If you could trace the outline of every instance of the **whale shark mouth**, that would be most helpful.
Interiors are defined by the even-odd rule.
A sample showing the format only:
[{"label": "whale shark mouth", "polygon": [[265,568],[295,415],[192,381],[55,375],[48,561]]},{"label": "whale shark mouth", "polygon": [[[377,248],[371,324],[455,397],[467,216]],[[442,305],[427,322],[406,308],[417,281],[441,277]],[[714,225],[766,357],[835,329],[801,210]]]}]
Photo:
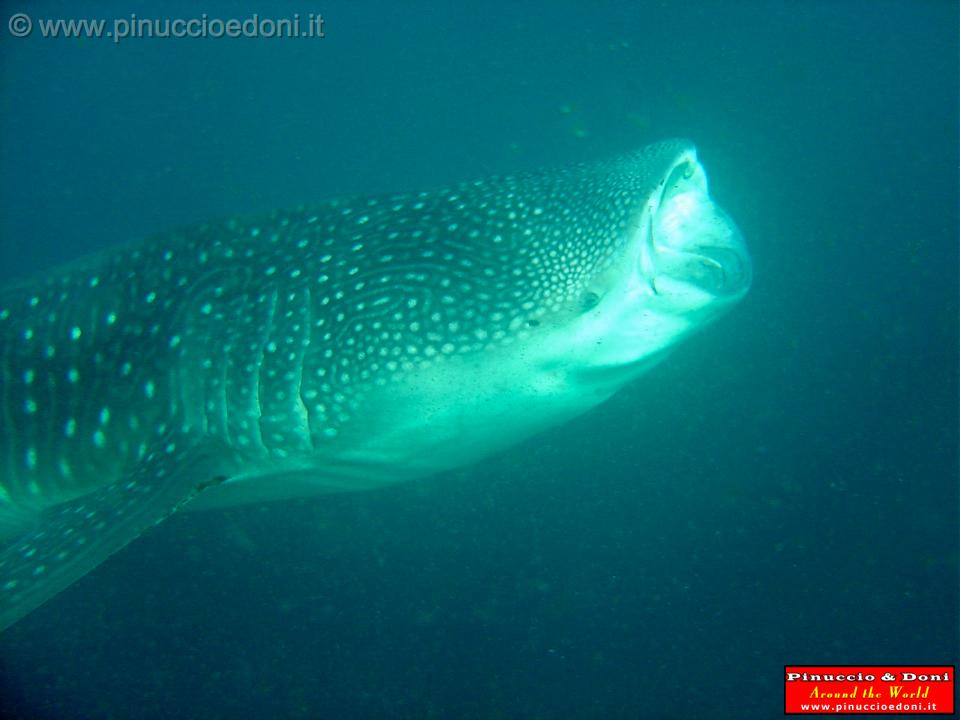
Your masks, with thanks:
[{"label": "whale shark mouth", "polygon": [[717,298],[738,298],[746,292],[751,282],[751,266],[743,239],[737,227],[725,212],[714,204],[708,193],[706,175],[691,151],[681,155],[667,173],[659,194],[654,199],[647,214],[646,232],[641,244],[640,270],[654,294],[661,294],[668,279],[695,288]]},{"label": "whale shark mouth", "polygon": [[732,249],[719,246],[707,246],[698,248],[696,252],[688,254],[688,277],[690,281],[717,296],[738,295],[748,287],[750,274],[749,267],[744,261],[742,254]]}]

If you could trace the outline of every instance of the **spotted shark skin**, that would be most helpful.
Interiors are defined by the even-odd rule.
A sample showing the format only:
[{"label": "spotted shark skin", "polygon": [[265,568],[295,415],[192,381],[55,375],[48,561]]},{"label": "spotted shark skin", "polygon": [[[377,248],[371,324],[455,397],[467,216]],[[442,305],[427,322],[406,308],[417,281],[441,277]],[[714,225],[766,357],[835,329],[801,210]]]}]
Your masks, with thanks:
[{"label": "spotted shark skin", "polygon": [[467,183],[434,192],[331,201],[262,217],[201,225],[104,252],[0,291],[0,540],[0,629],[7,628],[175,510],[376,487],[465,465],[597,405],[660,358],[671,345],[735,305],[750,285],[750,261],[737,228],[709,197],[705,175],[689,142],[667,141],[610,161]]}]

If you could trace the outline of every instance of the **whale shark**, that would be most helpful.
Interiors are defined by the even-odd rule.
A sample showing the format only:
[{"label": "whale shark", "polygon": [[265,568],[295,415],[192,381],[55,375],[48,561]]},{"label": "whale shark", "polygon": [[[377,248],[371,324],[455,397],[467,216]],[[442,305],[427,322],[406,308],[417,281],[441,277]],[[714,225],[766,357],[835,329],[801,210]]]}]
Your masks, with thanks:
[{"label": "whale shark", "polygon": [[471,181],[428,192],[331,200],[280,212],[197,225],[114,248],[0,289],[0,629],[7,628],[174,512],[381,487],[469,464],[593,408],[664,357],[673,345],[733,307],[751,286],[751,262],[740,231],[710,197],[705,171],[688,141],[671,140],[599,162]]}]

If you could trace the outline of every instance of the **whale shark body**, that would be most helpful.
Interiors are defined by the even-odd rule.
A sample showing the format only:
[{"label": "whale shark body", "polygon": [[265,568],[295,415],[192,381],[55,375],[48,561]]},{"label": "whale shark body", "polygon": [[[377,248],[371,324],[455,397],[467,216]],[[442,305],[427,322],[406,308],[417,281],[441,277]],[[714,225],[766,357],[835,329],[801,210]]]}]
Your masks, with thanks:
[{"label": "whale shark body", "polygon": [[748,289],[751,274],[749,258],[735,224],[710,199],[704,172],[690,143],[670,140],[613,160],[563,169],[466,183],[434,192],[327,202],[261,217],[201,225],[102,253],[0,291],[0,540],[0,629],[9,626],[174,511],[377,487],[467,464],[597,405],[660,358],[668,347],[731,307]]}]

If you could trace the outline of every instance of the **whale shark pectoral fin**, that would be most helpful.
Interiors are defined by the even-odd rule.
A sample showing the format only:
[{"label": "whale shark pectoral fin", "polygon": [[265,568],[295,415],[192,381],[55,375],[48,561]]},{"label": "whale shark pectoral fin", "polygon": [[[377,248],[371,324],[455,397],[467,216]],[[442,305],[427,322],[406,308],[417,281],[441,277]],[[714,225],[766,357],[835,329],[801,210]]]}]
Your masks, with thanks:
[{"label": "whale shark pectoral fin", "polygon": [[181,435],[174,437],[166,436],[119,480],[90,494],[51,508],[24,534],[0,551],[0,632],[5,629],[70,585],[153,526],[180,508],[205,489],[224,481],[224,455],[213,441]]}]

